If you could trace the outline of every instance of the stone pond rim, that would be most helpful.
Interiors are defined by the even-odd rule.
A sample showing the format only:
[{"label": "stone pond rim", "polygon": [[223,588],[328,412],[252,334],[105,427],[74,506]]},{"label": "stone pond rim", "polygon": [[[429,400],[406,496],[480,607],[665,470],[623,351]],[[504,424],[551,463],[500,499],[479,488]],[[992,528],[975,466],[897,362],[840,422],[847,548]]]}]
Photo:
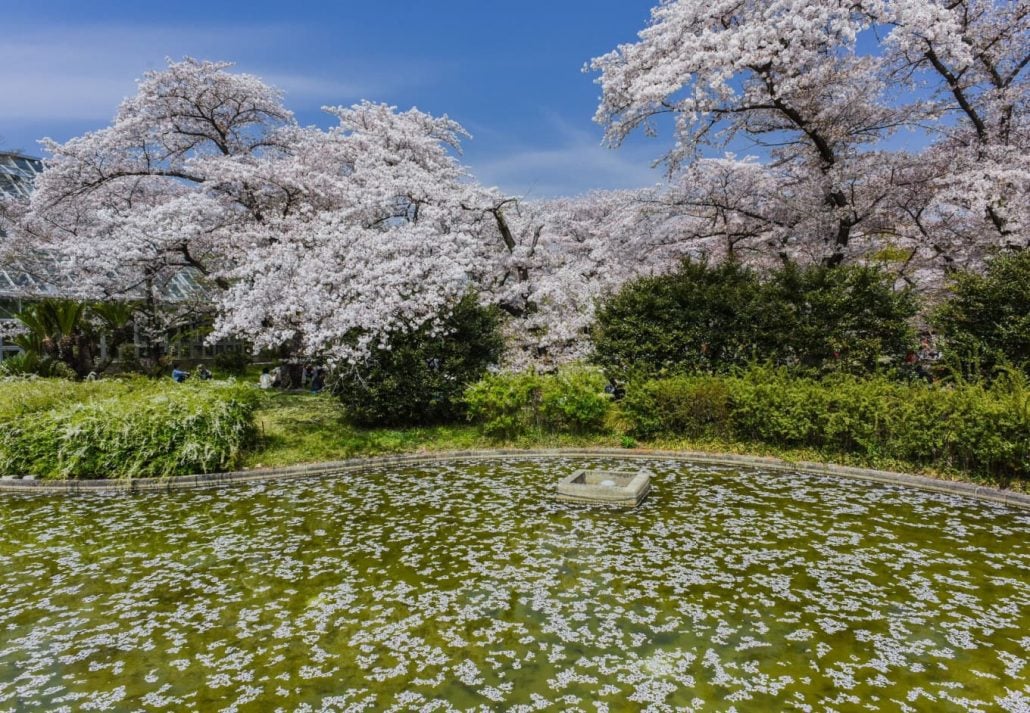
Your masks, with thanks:
[{"label": "stone pond rim", "polygon": [[409,465],[460,460],[485,460],[501,458],[601,457],[631,460],[657,459],[762,468],[883,483],[943,494],[973,498],[1008,506],[1030,510],[1030,495],[961,481],[951,481],[910,474],[805,461],[793,462],[773,457],[684,451],[608,448],[559,448],[555,449],[500,449],[428,452],[353,458],[341,461],[273,468],[158,478],[70,480],[34,480],[8,477],[0,478],[0,493],[123,493],[184,490],[216,487],[238,483],[249,483],[359,472],[390,465]]}]

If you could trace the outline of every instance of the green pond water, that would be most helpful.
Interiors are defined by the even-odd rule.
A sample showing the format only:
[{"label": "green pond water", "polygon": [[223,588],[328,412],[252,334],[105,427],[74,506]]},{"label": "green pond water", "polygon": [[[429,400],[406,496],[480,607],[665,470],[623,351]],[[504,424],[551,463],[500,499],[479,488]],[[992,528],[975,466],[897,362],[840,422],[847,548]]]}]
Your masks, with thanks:
[{"label": "green pond water", "polygon": [[[1030,705],[1030,513],[989,504],[856,481],[655,460],[570,459],[534,460],[500,459],[377,469],[360,474],[171,494],[2,497],[0,507],[0,711],[218,711],[459,710],[1026,711]],[[556,480],[579,467],[650,470],[655,489],[640,510],[616,512],[559,504],[552,498]]]}]

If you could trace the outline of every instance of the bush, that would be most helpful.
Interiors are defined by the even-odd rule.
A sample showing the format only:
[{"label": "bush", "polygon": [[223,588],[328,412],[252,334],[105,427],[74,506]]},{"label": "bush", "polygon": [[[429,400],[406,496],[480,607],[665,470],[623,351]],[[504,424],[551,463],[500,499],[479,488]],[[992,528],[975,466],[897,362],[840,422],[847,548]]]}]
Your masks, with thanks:
[{"label": "bush", "polygon": [[503,373],[499,374],[488,374],[467,388],[464,397],[469,420],[478,423],[488,435],[496,437],[513,436],[523,431],[541,427],[541,376],[531,373]]},{"label": "bush", "polygon": [[881,360],[900,363],[914,339],[908,320],[914,315],[916,306],[910,293],[893,291],[890,279],[874,269],[861,267],[788,267],[772,272],[764,282],[747,270],[729,263],[714,267],[687,261],[676,273],[631,282],[599,309],[594,334],[595,360],[609,373],[625,377],[707,372],[727,373],[755,361],[795,366],[805,370],[865,373],[876,370]]},{"label": "bush", "polygon": [[756,368],[738,376],[678,376],[632,383],[620,407],[633,436],[649,438],[659,435],[729,438],[739,441],[874,456],[1009,478],[1030,476],[1030,392],[1022,375],[1014,371],[990,386],[965,383],[941,386],[892,382],[882,377],[860,379],[846,374],[822,380],[792,376],[783,369]]},{"label": "bush", "polygon": [[[124,342],[132,338],[132,320],[135,308],[132,304],[123,302],[89,303],[64,299],[48,298],[30,302],[14,317],[24,329],[10,340],[26,352],[32,354],[44,365],[53,361],[64,362],[68,371],[82,378],[94,371],[101,372],[110,365],[110,360],[100,358],[101,344],[105,340],[109,350],[115,354]],[[63,376],[55,372],[46,376]]]},{"label": "bush", "polygon": [[224,373],[236,376],[240,376],[244,374],[251,363],[253,358],[249,352],[241,349],[224,351],[216,355],[213,360],[213,366],[220,371]]},{"label": "bush", "polygon": [[708,264],[686,261],[677,272],[662,276],[641,278],[627,285],[598,309],[593,336],[596,362],[608,373],[625,378],[634,373],[657,375],[722,369],[745,364],[751,359],[758,334],[753,317],[759,297],[759,282],[754,273],[731,262],[710,268]]},{"label": "bush", "polygon": [[479,305],[472,295],[461,300],[444,321],[442,332],[434,335],[428,327],[392,337],[388,348],[376,349],[363,363],[342,369],[333,375],[333,391],[345,405],[352,420],[357,424],[371,426],[425,425],[452,421],[463,416],[464,403],[462,397],[467,386],[480,378],[489,366],[499,360],[503,347],[496,311]]},{"label": "bush", "polygon": [[12,377],[0,380],[0,424],[9,422],[26,414],[69,406],[93,399],[118,396],[127,393],[136,382],[132,380],[107,380],[91,382],[74,382],[62,379]]},{"label": "bush", "polygon": [[731,419],[730,429],[738,437],[744,440],[782,444],[790,446],[819,445],[821,431],[820,416],[827,412],[827,392],[818,381],[806,378],[791,378],[784,369],[765,369],[754,369],[742,377],[725,381],[732,394],[733,405],[729,415]]},{"label": "bush", "polygon": [[647,381],[631,385],[621,405],[622,411],[632,415],[634,433],[639,437],[652,437],[660,433],[667,432],[693,437],[714,436],[725,433],[728,423],[730,395],[724,381],[718,377],[700,376],[678,376],[660,380]]},{"label": "bush", "polygon": [[46,478],[109,478],[166,476],[215,471],[234,468],[253,435],[252,414],[260,398],[255,388],[227,383],[180,384],[139,380],[77,383],[36,380],[29,389],[25,384],[7,383],[0,398],[0,472],[7,474],[31,474]]},{"label": "bush", "polygon": [[566,367],[553,374],[541,377],[540,409],[543,423],[549,430],[577,433],[596,431],[600,429],[610,408],[611,398],[605,391],[607,381],[600,370],[581,367]]},{"label": "bush", "polygon": [[34,352],[21,352],[0,362],[0,377],[36,376],[50,378],[73,379],[76,375],[74,370],[62,361],[45,356],[41,356]]},{"label": "bush", "polygon": [[990,376],[999,365],[1010,364],[1030,374],[1030,250],[1014,254],[999,256],[989,263],[985,274],[961,273],[953,280],[953,296],[942,305],[934,316],[934,323],[944,339],[943,346],[950,361],[956,362],[965,375],[981,374]]},{"label": "bush", "polygon": [[789,265],[771,273],[763,284],[754,319],[759,326],[759,339],[755,354],[759,359],[784,364],[795,364],[805,369],[863,374],[877,370],[881,360],[899,365],[914,342],[914,333],[909,323],[916,313],[917,305],[910,290],[895,291],[891,277],[875,268],[858,266],[827,267],[819,266],[800,267]]},{"label": "bush", "polygon": [[555,374],[545,375],[526,373],[488,375],[467,389],[464,396],[469,419],[480,424],[487,434],[496,437],[509,437],[534,430],[545,429],[556,432],[581,433],[598,431],[602,428],[611,407],[611,397],[605,393],[606,380],[598,369],[576,366],[564,368]]}]

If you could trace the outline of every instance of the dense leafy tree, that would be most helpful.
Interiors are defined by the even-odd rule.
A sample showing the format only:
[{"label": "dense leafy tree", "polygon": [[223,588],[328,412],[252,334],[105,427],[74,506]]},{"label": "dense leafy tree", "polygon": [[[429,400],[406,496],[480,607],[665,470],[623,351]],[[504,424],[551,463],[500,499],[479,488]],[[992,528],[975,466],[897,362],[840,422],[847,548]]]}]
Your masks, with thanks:
[{"label": "dense leafy tree", "polygon": [[988,375],[1000,364],[1009,364],[1030,372],[1030,250],[1000,256],[991,261],[983,275],[969,272],[957,274],[954,280],[952,297],[939,308],[934,320],[943,337],[946,351],[968,370],[979,367]]},{"label": "dense leafy tree", "polygon": [[752,272],[729,262],[715,267],[688,261],[675,273],[632,281],[600,308],[594,336],[597,361],[612,373],[623,375],[727,370],[754,361],[771,361],[804,369],[864,372],[876,369],[880,361],[898,363],[913,343],[909,319],[915,314],[915,303],[908,291],[894,292],[888,278],[873,268],[853,267],[785,266],[761,280]]},{"label": "dense leafy tree", "polygon": [[353,421],[365,425],[397,425],[438,423],[456,419],[462,415],[462,396],[467,386],[482,377],[488,367],[499,362],[503,348],[496,309],[480,306],[473,296],[467,296],[438,323],[394,335],[389,344],[373,349],[368,357],[356,363],[341,366],[333,376],[333,389],[345,405]]},{"label": "dense leafy tree", "polygon": [[668,275],[643,278],[628,284],[600,308],[594,333],[594,342],[597,361],[609,371],[623,376],[634,371],[661,373],[727,368],[735,364],[744,364],[752,357],[759,334],[754,319],[760,290],[757,276],[751,271],[732,263],[713,266],[687,260],[679,270]]},{"label": "dense leafy tree", "polygon": [[814,266],[803,268],[790,264],[771,273],[763,285],[756,320],[761,326],[762,335],[755,354],[805,368],[841,370],[855,373],[875,370],[879,365],[899,364],[915,342],[909,321],[915,315],[917,306],[911,291],[895,291],[888,277],[875,268],[852,266],[833,268]]}]

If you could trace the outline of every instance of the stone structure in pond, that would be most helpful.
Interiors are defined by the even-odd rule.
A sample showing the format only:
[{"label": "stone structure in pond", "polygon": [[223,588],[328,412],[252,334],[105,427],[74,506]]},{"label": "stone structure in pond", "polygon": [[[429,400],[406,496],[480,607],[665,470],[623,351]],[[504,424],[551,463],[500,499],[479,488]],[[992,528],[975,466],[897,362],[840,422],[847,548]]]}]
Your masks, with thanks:
[{"label": "stone structure in pond", "polygon": [[651,491],[650,475],[645,471],[615,471],[580,469],[561,479],[557,486],[557,497],[559,501],[575,504],[592,505],[619,508],[636,508]]}]

